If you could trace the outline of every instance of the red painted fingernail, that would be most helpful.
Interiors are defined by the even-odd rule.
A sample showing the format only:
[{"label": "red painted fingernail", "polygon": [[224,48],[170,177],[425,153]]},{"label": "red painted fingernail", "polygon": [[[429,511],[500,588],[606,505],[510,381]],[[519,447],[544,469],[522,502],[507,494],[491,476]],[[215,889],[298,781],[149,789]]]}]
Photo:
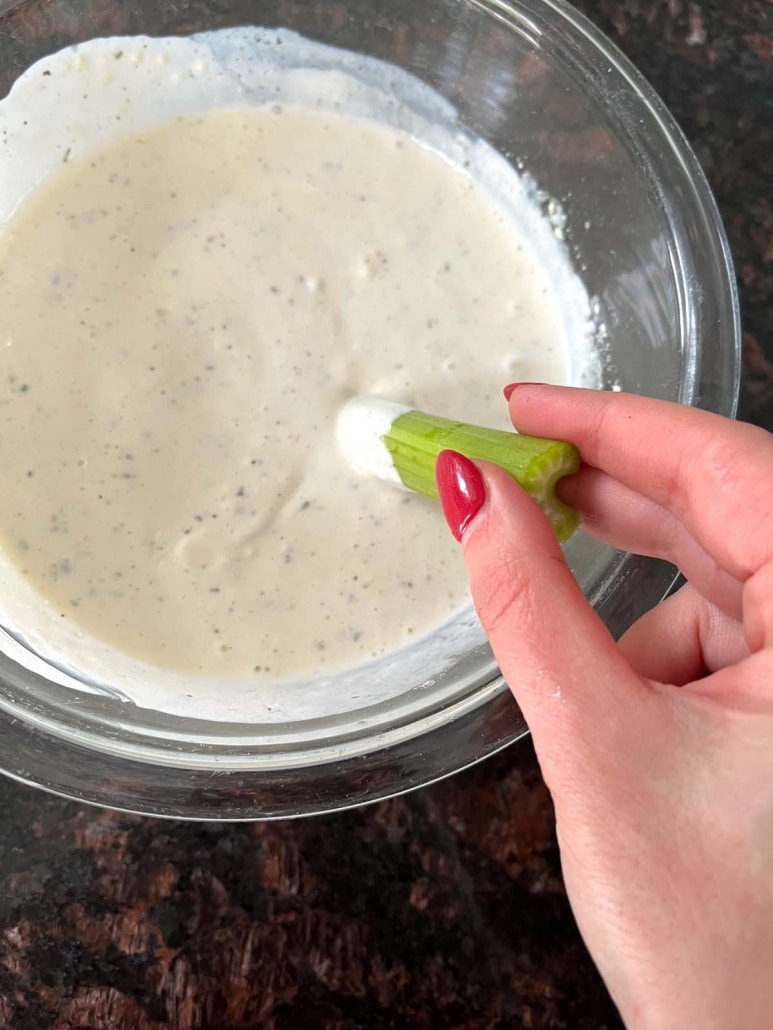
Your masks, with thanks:
[{"label": "red painted fingernail", "polygon": [[509,401],[513,393],[518,387],[531,385],[532,386],[547,385],[543,383],[529,382],[519,382],[506,385],[503,390],[505,399]]},{"label": "red painted fingernail", "polygon": [[436,464],[435,472],[438,491],[444,515],[451,531],[457,541],[461,541],[464,530],[479,511],[483,504],[486,496],[484,480],[477,466],[469,459],[456,451],[446,450],[439,454]]}]

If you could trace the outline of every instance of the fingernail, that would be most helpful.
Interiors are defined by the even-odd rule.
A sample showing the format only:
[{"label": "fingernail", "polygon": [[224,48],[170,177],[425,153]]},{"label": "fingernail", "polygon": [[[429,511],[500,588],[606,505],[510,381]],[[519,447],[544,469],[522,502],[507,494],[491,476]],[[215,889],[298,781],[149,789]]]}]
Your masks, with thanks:
[{"label": "fingernail", "polygon": [[446,450],[439,454],[435,469],[437,487],[444,515],[451,531],[457,541],[461,541],[465,529],[482,507],[486,496],[484,480],[478,468],[471,460],[456,451]]},{"label": "fingernail", "polygon": [[504,387],[503,391],[505,399],[509,401],[513,393],[518,387],[531,385],[532,386],[547,385],[543,383],[531,382],[519,382],[510,384]]}]

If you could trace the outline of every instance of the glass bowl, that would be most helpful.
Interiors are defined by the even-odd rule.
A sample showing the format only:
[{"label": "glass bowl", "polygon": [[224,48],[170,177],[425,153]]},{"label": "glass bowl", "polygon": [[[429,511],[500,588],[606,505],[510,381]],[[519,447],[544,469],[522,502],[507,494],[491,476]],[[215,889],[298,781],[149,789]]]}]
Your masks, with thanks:
[{"label": "glass bowl", "polygon": [[[700,167],[674,122],[645,81],[583,17],[558,0],[198,0],[0,0],[0,96],[36,60],[71,43],[106,35],[183,35],[236,24],[291,29],[315,40],[389,61],[426,82],[455,106],[461,126],[492,144],[566,214],[564,233],[573,263],[592,299],[603,340],[604,385],[734,415],[739,379],[739,323],[731,262],[717,211]],[[450,661],[433,668],[419,644],[412,655],[358,670],[335,692],[343,701],[279,718],[227,723],[166,716],[93,692],[71,675],[42,661],[9,632],[0,631],[0,721],[2,766],[9,775],[72,798],[150,814],[199,819],[265,819],[328,811],[383,798],[439,779],[489,756],[528,732],[478,627]],[[664,597],[674,582],[675,570],[661,562],[611,551],[578,536],[570,543],[567,556],[588,598],[615,635]]]}]

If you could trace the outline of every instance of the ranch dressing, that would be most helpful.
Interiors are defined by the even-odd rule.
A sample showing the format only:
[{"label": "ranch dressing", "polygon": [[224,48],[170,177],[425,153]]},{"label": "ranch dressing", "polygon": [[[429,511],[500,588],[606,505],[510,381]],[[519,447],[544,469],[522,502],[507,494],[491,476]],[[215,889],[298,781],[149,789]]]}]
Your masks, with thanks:
[{"label": "ranch dressing", "polygon": [[[19,204],[0,236],[0,550],[53,621],[138,662],[197,677],[245,683],[311,676],[373,660],[441,624],[467,602],[466,574],[436,504],[353,474],[336,448],[334,428],[339,406],[353,394],[378,394],[448,417],[506,426],[501,386],[512,378],[570,382],[574,377],[565,315],[550,264],[492,188],[434,144],[357,104],[311,105],[289,89],[279,98],[222,96],[219,104],[182,102],[177,113],[107,134],[83,154],[66,153],[56,169]],[[163,65],[175,63],[175,47],[168,44]]]}]

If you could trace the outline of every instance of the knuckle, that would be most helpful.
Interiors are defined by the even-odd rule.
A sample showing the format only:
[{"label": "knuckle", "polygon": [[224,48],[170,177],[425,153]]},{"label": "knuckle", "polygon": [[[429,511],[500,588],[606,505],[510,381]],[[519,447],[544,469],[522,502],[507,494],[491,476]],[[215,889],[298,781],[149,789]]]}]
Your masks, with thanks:
[{"label": "knuckle", "polygon": [[702,463],[715,488],[724,493],[735,494],[741,485],[741,481],[745,478],[744,464],[739,461],[738,447],[735,443],[719,436],[706,442]]},{"label": "knuckle", "polygon": [[614,405],[607,396],[603,395],[599,397],[591,396],[582,398],[578,403],[577,422],[584,427],[584,434],[591,445],[591,457],[596,459],[596,451],[604,449],[604,441],[616,438],[620,432],[616,422],[619,416]]},{"label": "knuckle", "polygon": [[773,647],[773,561],[764,566],[748,579],[743,588],[743,616],[748,648],[753,652]]},{"label": "knuckle", "polygon": [[503,627],[506,629],[522,620],[524,612],[529,612],[532,607],[532,591],[529,578],[517,562],[508,560],[498,563],[479,583],[474,591],[475,605],[484,628],[489,635],[496,635]]},{"label": "knuckle", "polygon": [[[538,585],[543,576],[537,575],[532,563],[519,554],[508,554],[500,553],[495,563],[475,586],[473,593],[476,609],[486,632],[493,636],[527,630],[540,616],[546,600],[540,597]],[[563,558],[556,555],[543,555],[540,562],[556,562],[563,566]]]},{"label": "knuckle", "polygon": [[684,562],[684,553],[690,549],[691,539],[680,519],[664,519],[659,523],[658,530],[660,537],[656,542],[656,546],[652,549],[656,551],[655,557],[668,561],[681,567]]}]

